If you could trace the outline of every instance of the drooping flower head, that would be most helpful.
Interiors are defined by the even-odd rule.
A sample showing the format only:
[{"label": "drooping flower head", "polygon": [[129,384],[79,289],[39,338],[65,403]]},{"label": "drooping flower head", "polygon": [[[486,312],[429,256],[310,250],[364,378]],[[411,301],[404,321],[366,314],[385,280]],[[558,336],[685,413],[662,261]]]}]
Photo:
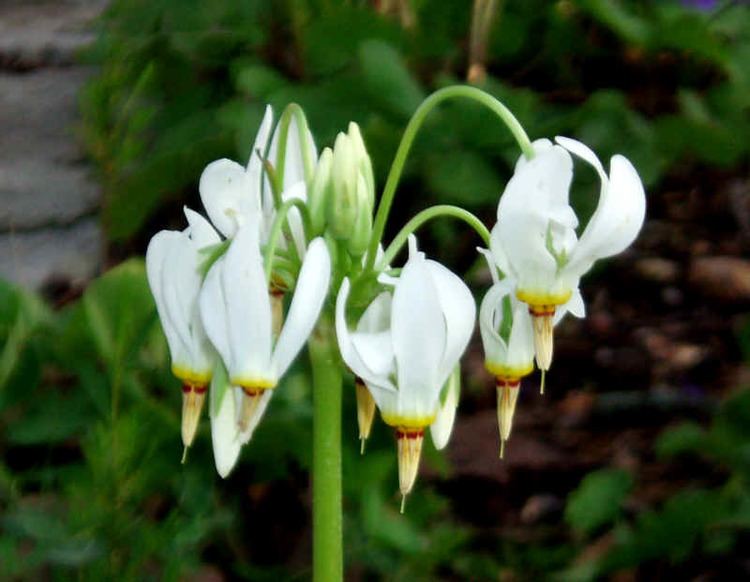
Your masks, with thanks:
[{"label": "drooping flower head", "polygon": [[186,448],[190,445],[194,438],[207,388],[210,381],[215,359],[215,353],[205,333],[200,317],[198,306],[198,298],[201,286],[200,265],[203,259],[202,250],[219,242],[219,235],[204,218],[186,207],[184,211],[189,225],[184,231],[163,230],[151,238],[146,255],[146,264],[148,280],[170,351],[173,373],[183,384],[182,440]]},{"label": "drooping flower head", "polygon": [[[491,251],[497,267],[516,284],[516,297],[525,303],[533,317],[537,365],[543,370],[548,370],[552,357],[552,329],[555,319],[568,311],[580,318],[586,311],[578,288],[580,279],[597,260],[619,254],[632,243],[641,228],[645,214],[645,195],[640,178],[631,163],[621,155],[613,156],[610,163],[610,174],[606,174],[599,160],[587,146],[575,140],[559,137],[555,146],[548,140],[539,140],[533,143],[536,154],[532,159],[520,158],[498,206],[498,221],[492,232]],[[569,190],[572,178],[572,153],[593,166],[601,178],[601,189],[597,208],[579,239],[576,234],[578,220],[569,203]]]},{"label": "drooping flower head", "polygon": [[476,309],[470,291],[458,277],[437,262],[426,259],[423,253],[417,251],[416,238],[410,237],[409,257],[398,278],[389,280],[393,287],[387,326],[375,331],[350,331],[346,319],[346,308],[350,287],[348,279],[343,282],[337,299],[336,312],[336,329],[342,357],[352,371],[364,381],[371,392],[385,422],[395,428],[398,440],[400,487],[402,495],[408,494],[416,478],[424,432],[436,419],[441,405],[441,391],[467,345],[473,329]]},{"label": "drooping flower head", "polygon": [[[243,442],[247,442],[275,387],[305,343],[318,317],[328,290],[331,268],[330,257],[325,242],[320,238],[314,239],[309,245],[297,278],[289,310],[279,325],[278,334],[274,329],[273,301],[269,294],[269,283],[264,272],[264,259],[261,253],[259,223],[257,219],[250,221],[239,228],[226,254],[217,261],[208,272],[199,300],[201,317],[208,336],[219,354],[227,370],[229,384],[235,387],[237,426],[235,437]],[[232,405],[222,403],[218,409]]]}]

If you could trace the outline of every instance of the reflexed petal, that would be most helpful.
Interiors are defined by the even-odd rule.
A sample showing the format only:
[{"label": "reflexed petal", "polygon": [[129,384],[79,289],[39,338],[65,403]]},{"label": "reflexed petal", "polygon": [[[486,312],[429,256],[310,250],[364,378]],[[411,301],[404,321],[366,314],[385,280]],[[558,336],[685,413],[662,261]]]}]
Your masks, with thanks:
[{"label": "reflexed petal", "polygon": [[264,116],[258,129],[254,143],[248,159],[246,170],[251,188],[256,192],[260,192],[260,180],[264,173],[263,168],[263,159],[266,153],[273,123],[273,110],[271,106],[267,105],[264,112]]},{"label": "reflexed petal", "polygon": [[390,318],[392,298],[391,293],[383,292],[378,295],[368,306],[358,322],[357,327],[357,332],[376,332],[388,330],[390,325]]},{"label": "reflexed petal", "polygon": [[587,146],[581,142],[567,137],[557,136],[555,139],[557,143],[573,154],[579,157],[591,165],[597,172],[603,185],[608,182],[608,178],[600,161],[594,152]]},{"label": "reflexed petal", "polygon": [[201,215],[184,205],[183,210],[189,224],[188,234],[196,250],[199,250],[208,246],[219,243],[221,239],[211,224]]},{"label": "reflexed petal", "polygon": [[241,445],[236,420],[235,403],[226,373],[222,366],[217,366],[212,379],[210,390],[210,413],[212,444],[217,471],[222,478],[226,478],[235,465],[240,453]]},{"label": "reflexed petal", "polygon": [[233,237],[239,225],[245,220],[241,215],[260,212],[259,201],[251,189],[244,167],[237,163],[227,159],[222,159],[213,162],[204,169],[199,182],[199,189],[202,202],[211,220],[218,230],[226,237]]},{"label": "reflexed petal", "polygon": [[300,271],[293,297],[286,320],[277,342],[273,355],[274,366],[277,374],[281,377],[304,344],[311,332],[319,315],[326,297],[330,281],[331,267],[330,256],[325,241],[319,237],[311,242]]},{"label": "reflexed petal", "polygon": [[428,260],[426,264],[436,290],[446,325],[446,342],[440,366],[437,371],[438,383],[443,384],[465,350],[473,332],[476,318],[476,306],[471,292],[461,279],[445,267],[436,261]]},{"label": "reflexed petal", "polygon": [[386,330],[381,332],[355,332],[350,335],[353,346],[362,362],[369,370],[367,377],[387,377],[393,373],[395,369],[395,364],[391,334],[390,330]]},{"label": "reflexed petal", "polygon": [[611,159],[609,187],[602,189],[598,205],[570,259],[569,263],[564,270],[568,273],[579,276],[586,272],[596,260],[618,254],[631,244],[640,230],[645,216],[645,193],[640,179],[635,169],[627,159],[617,154]]},{"label": "reflexed petal", "polygon": [[271,365],[272,326],[271,307],[259,243],[258,223],[254,222],[240,228],[226,255],[226,259],[222,274],[222,282],[227,310],[227,318],[226,323],[232,362],[229,369],[230,380],[235,384],[237,378],[245,378],[275,380]]}]

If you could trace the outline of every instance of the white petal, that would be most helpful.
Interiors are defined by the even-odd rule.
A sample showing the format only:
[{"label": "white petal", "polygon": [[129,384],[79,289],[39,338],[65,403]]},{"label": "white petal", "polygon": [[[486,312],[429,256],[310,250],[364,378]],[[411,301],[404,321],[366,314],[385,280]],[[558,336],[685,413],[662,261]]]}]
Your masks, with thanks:
[{"label": "white petal", "polygon": [[429,259],[426,264],[437,293],[446,326],[446,342],[440,365],[437,371],[437,379],[440,384],[444,383],[464,352],[472,335],[476,318],[476,306],[471,292],[461,279],[441,264]]},{"label": "white petal", "polygon": [[611,159],[609,186],[602,190],[597,208],[586,227],[565,271],[579,276],[586,272],[596,260],[620,253],[633,242],[641,228],[645,217],[645,194],[641,180],[632,164],[624,156],[616,155]]},{"label": "white petal", "polygon": [[535,352],[532,320],[526,305],[515,300],[513,311],[513,321],[508,342],[507,366],[516,369],[523,369],[533,366]]},{"label": "white petal", "polygon": [[445,400],[440,406],[437,416],[435,420],[430,427],[431,436],[436,450],[442,450],[447,444],[451,434],[454,422],[460,394],[460,367],[457,365],[447,382]]},{"label": "white petal", "polygon": [[602,184],[607,184],[608,178],[600,161],[594,152],[586,145],[579,141],[567,137],[557,136],[555,141],[570,152],[579,157],[591,165],[598,172]]},{"label": "white petal", "polygon": [[244,167],[237,163],[227,159],[222,159],[213,162],[204,169],[199,182],[199,189],[202,202],[212,222],[223,235],[230,238],[235,234],[239,226],[246,220],[245,215],[260,212],[259,201],[252,191]]},{"label": "white petal", "polygon": [[197,250],[219,243],[221,239],[216,231],[208,220],[198,213],[184,205],[183,211],[189,224],[188,232],[190,239]]},{"label": "white petal", "polygon": [[255,140],[251,150],[246,168],[247,174],[252,188],[259,192],[260,184],[260,180],[263,174],[263,161],[268,149],[268,143],[273,123],[273,108],[268,104],[265,109],[263,118],[256,134]]},{"label": "white petal", "polygon": [[388,377],[395,369],[395,364],[391,333],[389,329],[381,332],[356,332],[351,334],[351,341],[361,361],[367,368],[369,372],[365,377],[371,378],[376,377]]},{"label": "white petal", "polygon": [[230,380],[234,384],[239,384],[240,379],[266,380],[275,382],[276,377],[271,366],[272,324],[271,307],[259,243],[258,223],[254,222],[240,228],[226,255],[226,260],[222,272],[222,284],[227,308],[227,326],[230,350],[232,355],[229,371]]},{"label": "white petal", "polygon": [[407,416],[425,416],[436,412],[439,394],[443,381],[439,376],[446,344],[446,324],[443,316],[438,293],[432,281],[427,262],[421,253],[413,253],[403,268],[393,298],[391,329],[395,356],[397,363],[397,379],[399,390],[399,409],[396,413]]},{"label": "white petal", "polygon": [[505,364],[507,360],[507,345],[499,333],[500,323],[496,321],[499,313],[502,317],[502,299],[509,294],[509,290],[502,282],[491,287],[485,295],[480,306],[479,322],[480,330],[486,361],[498,364]]},{"label": "white petal", "polygon": [[372,301],[358,321],[357,328],[357,332],[379,332],[389,329],[392,298],[391,293],[382,292]]},{"label": "white petal", "polygon": [[553,227],[554,245],[559,253],[576,238],[574,231],[578,221],[568,203],[568,192],[572,177],[572,160],[566,150],[558,146],[553,146],[522,165],[508,183],[498,207],[498,223],[493,230],[492,249],[497,261],[502,254],[506,255],[511,277],[517,278],[519,288],[529,291],[550,291],[555,287],[557,272],[557,262],[547,248],[547,238],[550,227]]},{"label": "white petal", "polygon": [[167,295],[171,295],[173,291],[167,292],[167,287],[171,284],[169,280],[164,278],[164,269],[174,251],[175,247],[185,243],[182,232],[163,230],[153,236],[148,246],[146,256],[146,268],[149,285],[157,307],[157,311],[169,346],[172,361],[181,364],[188,364],[189,350],[186,340],[178,330],[178,323],[173,320],[173,311],[167,307]]},{"label": "white petal", "polygon": [[225,262],[225,257],[221,257],[210,269],[205,279],[199,298],[199,309],[203,326],[210,340],[221,357],[226,367],[230,367],[231,359],[231,351],[229,347],[229,336],[227,326],[227,307],[222,284],[222,273]]},{"label": "white petal", "polygon": [[331,265],[330,256],[325,241],[319,237],[311,242],[301,268],[288,314],[274,350],[273,358],[276,372],[280,377],[285,372],[308,338],[318,318],[327,294],[330,281]]},{"label": "white petal", "polygon": [[212,444],[217,471],[222,478],[226,478],[236,463],[241,449],[236,420],[235,403],[232,393],[232,389],[228,382],[225,371],[217,369],[213,374],[210,390],[210,413]]},{"label": "white petal", "polygon": [[[395,388],[385,376],[379,377],[374,375],[372,370],[362,359],[359,353],[355,348],[346,320],[346,304],[350,290],[350,282],[346,277],[342,283],[336,301],[336,331],[339,348],[342,358],[353,373],[361,378],[368,384],[376,384],[395,394]],[[371,391],[375,399],[375,391],[371,390]]]}]

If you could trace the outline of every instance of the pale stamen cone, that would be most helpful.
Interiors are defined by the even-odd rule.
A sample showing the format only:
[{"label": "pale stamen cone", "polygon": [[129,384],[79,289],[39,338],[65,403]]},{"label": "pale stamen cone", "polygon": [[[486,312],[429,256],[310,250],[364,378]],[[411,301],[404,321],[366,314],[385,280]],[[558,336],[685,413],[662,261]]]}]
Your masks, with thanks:
[{"label": "pale stamen cone", "polygon": [[362,380],[356,377],[355,383],[357,408],[357,413],[359,432],[359,438],[361,442],[361,453],[364,453],[365,441],[369,438],[374,418],[376,407],[374,399]]},{"label": "pale stamen cone", "polygon": [[182,440],[185,447],[189,447],[192,443],[196,434],[204,401],[205,402],[206,386],[185,384],[182,389],[183,393],[182,419],[181,430]]},{"label": "pale stamen cone", "polygon": [[404,497],[411,492],[417,476],[421,454],[422,445],[424,437],[424,430],[399,427],[396,432],[398,451],[399,484],[401,493]]},{"label": "pale stamen cone", "polygon": [[278,337],[280,333],[283,323],[283,299],[284,297],[283,292],[275,290],[269,293],[271,302],[272,324],[272,329],[274,337]]},{"label": "pale stamen cone", "polygon": [[238,423],[239,429],[243,432],[247,430],[259,408],[263,391],[262,389],[258,389],[242,387],[243,393],[242,403]]},{"label": "pale stamen cone", "polygon": [[529,308],[533,321],[534,341],[535,353],[537,365],[539,369],[544,371],[549,370],[552,361],[553,353],[553,322],[555,310],[555,306],[547,306],[540,308]]},{"label": "pale stamen cone", "polygon": [[505,443],[510,437],[512,426],[513,418],[520,389],[520,381],[516,380],[511,381],[507,380],[497,380],[497,414],[500,437],[501,441],[500,458],[503,458],[504,448]]}]

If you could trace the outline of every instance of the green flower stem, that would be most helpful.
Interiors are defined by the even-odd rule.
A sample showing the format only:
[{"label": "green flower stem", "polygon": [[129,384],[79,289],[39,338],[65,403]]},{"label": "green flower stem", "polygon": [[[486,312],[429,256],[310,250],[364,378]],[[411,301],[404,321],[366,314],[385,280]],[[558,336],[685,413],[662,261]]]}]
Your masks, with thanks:
[{"label": "green flower stem", "polygon": [[[282,234],[282,230],[287,220],[287,216],[292,207],[296,207],[299,211],[302,218],[305,233],[311,232],[309,212],[305,203],[302,199],[292,198],[281,205],[276,214],[264,251],[264,264],[266,280],[269,283],[275,256],[275,252]],[[290,248],[295,249],[295,245],[290,243]]]},{"label": "green flower stem", "polygon": [[366,271],[371,271],[375,262],[378,245],[382,238],[386,222],[399,180],[405,164],[407,156],[419,129],[430,111],[443,101],[453,98],[465,98],[476,101],[487,107],[498,115],[512,133],[524,155],[530,159],[534,154],[529,138],[520,124],[507,107],[494,97],[475,87],[460,85],[441,89],[435,92],[425,99],[418,108],[407,125],[390,170],[377,211],[367,253]]},{"label": "green flower stem", "polygon": [[341,450],[342,428],[342,368],[331,317],[324,314],[309,341],[309,351],[312,365],[313,387],[313,539],[313,582],[339,582],[343,581],[342,520],[342,455]]},{"label": "green flower stem", "polygon": [[490,233],[484,224],[474,215],[468,211],[456,206],[448,205],[436,205],[420,212],[411,219],[399,232],[385,251],[383,256],[378,266],[378,270],[381,270],[393,260],[408,239],[408,236],[414,232],[425,223],[430,220],[441,217],[450,217],[462,220],[475,230],[482,239],[488,249],[490,244]]}]

